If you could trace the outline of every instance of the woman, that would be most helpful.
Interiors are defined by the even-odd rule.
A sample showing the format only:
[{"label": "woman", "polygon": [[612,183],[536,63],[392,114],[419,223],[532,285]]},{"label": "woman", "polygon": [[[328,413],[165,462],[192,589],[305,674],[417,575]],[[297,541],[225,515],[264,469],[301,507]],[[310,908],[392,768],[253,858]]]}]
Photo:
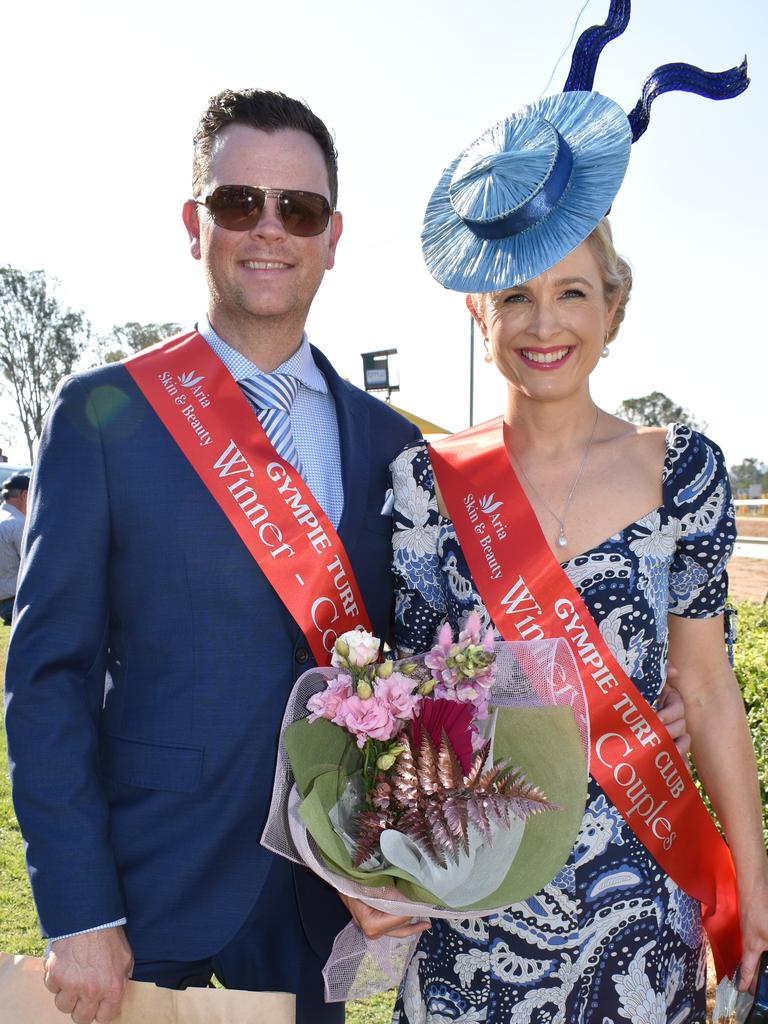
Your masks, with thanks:
[{"label": "woman", "polygon": [[[445,286],[469,291],[468,305],[485,338],[489,357],[508,384],[504,421],[477,429],[430,454],[422,443],[407,448],[393,464],[395,569],[398,578],[397,641],[403,651],[425,650],[444,620],[456,627],[475,608],[509,640],[510,616],[524,594],[529,614],[517,621],[521,637],[539,635],[539,585],[572,588],[552,606],[578,612],[594,626],[588,661],[603,666],[591,677],[610,694],[608,662],[630,687],[613,707],[632,707],[624,745],[660,742],[647,720],[638,717],[639,693],[652,705],[663,686],[667,653],[678,671],[695,763],[727,836],[736,871],[746,984],[768,942],[768,867],[762,840],[760,800],[754,757],[740,694],[723,642],[727,560],[736,534],[723,454],[710,440],[680,424],[665,429],[637,427],[598,408],[590,395],[590,376],[619,329],[631,288],[631,271],[614,249],[605,213],[619,187],[630,150],[625,115],[606,98],[580,91],[541,101],[486,132],[446,170],[429,206],[422,240],[429,269]],[[584,822],[566,868],[541,892],[489,919],[459,922],[434,920],[421,937],[398,996],[394,1020],[400,1024],[433,1021],[704,1021],[706,950],[699,907],[641,842],[642,824],[617,805],[602,776],[591,779]],[[517,513],[532,542],[544,547],[532,564],[522,544],[523,573],[504,561]],[[689,836],[669,831],[662,845],[685,853]],[[595,756],[596,718],[593,724],[593,776],[603,755]],[[460,470],[446,456],[464,448]],[[691,845],[688,873],[700,874]],[[492,580],[507,578],[497,593]]]},{"label": "woman", "polygon": [[[752,751],[738,685],[726,659],[722,620],[727,584],[724,568],[735,534],[722,455],[711,442],[680,424],[667,429],[638,427],[598,409],[590,397],[589,377],[622,320],[631,285],[628,267],[615,253],[605,219],[587,240],[552,269],[521,286],[469,300],[495,365],[509,383],[504,434],[507,451],[546,538],[608,640],[643,695],[652,703],[662,687],[666,645],[679,674],[676,684],[684,696],[694,759],[731,843],[739,881],[745,954],[768,947],[768,874],[762,845],[761,812]],[[420,943],[399,1001],[395,1021],[420,1021],[415,1006],[443,1007],[444,1019],[532,1021],[542,1012],[561,1019],[704,1020],[705,949],[697,904],[665,876],[592,779],[585,822],[567,868],[545,891],[497,918],[462,926],[436,919]],[[399,645],[406,650],[423,650],[446,618],[456,628],[471,608],[486,612],[436,488],[426,448],[420,444],[405,450],[392,466],[395,498],[395,569],[399,582],[397,624]],[[685,497],[696,483],[695,499]]]}]

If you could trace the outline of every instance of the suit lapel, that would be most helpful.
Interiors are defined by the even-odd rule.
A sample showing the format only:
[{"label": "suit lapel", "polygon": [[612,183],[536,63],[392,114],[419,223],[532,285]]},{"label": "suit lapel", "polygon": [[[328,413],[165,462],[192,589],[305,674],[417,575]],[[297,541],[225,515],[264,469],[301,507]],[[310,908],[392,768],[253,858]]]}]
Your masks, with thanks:
[{"label": "suit lapel", "polygon": [[342,481],[344,493],[344,508],[338,532],[345,547],[350,549],[357,539],[366,510],[370,473],[370,422],[369,413],[362,395],[338,375],[330,363],[320,351],[312,345],[312,351],[316,364],[325,376],[335,403],[338,424],[342,469]]}]

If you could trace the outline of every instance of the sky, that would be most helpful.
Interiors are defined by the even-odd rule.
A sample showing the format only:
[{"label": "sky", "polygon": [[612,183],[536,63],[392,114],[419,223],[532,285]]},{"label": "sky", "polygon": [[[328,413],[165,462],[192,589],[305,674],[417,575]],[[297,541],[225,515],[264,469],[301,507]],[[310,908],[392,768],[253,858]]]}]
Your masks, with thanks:
[{"label": "sky", "polygon": [[[307,332],[345,377],[362,386],[362,352],[396,348],[401,388],[392,401],[454,431],[469,424],[470,323],[460,294],[443,290],[423,267],[419,237],[425,205],[444,167],[484,129],[527,103],[560,90],[569,70],[572,29],[585,0],[294,0],[288,5],[250,1],[138,0],[121,5],[87,0],[39,0],[34,4],[10,4],[4,13],[0,92],[4,124],[0,184],[0,264],[42,270],[59,281],[59,295],[68,306],[83,310],[98,334],[126,321],[192,323],[206,310],[201,266],[190,257],[180,210],[190,191],[191,138],[208,97],[226,87],[277,88],[306,100],[331,128],[339,150],[340,200],[345,225],[334,269],[327,274],[310,313]],[[752,85],[740,98],[718,103],[681,93],[663,95],[654,105],[649,131],[633,146],[629,169],[611,216],[617,248],[634,266],[635,285],[622,330],[593,375],[592,394],[610,412],[625,399],[662,391],[706,424],[731,465],[751,455],[768,462],[766,324],[768,282],[765,119],[768,108],[768,4],[763,0],[636,0],[629,28],[602,52],[594,87],[630,111],[646,77],[657,65],[680,59],[713,71],[733,67],[748,53]],[[503,412],[504,387],[475,340],[474,421]],[[13,410],[8,392],[0,396],[0,442],[13,463],[27,461],[26,445],[8,434]],[[576,33],[605,19],[609,0],[588,0]]]}]

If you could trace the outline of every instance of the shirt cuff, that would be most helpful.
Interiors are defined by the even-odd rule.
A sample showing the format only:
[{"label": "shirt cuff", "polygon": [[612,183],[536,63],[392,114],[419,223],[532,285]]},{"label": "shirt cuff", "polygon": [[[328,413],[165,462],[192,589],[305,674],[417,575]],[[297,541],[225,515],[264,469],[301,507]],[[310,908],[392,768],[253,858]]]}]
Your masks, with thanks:
[{"label": "shirt cuff", "polygon": [[79,935],[86,934],[114,927],[125,925],[127,921],[126,917],[112,922],[100,925],[87,929],[49,938],[48,941],[47,951],[50,951],[50,948],[53,943],[62,939],[73,937]]}]

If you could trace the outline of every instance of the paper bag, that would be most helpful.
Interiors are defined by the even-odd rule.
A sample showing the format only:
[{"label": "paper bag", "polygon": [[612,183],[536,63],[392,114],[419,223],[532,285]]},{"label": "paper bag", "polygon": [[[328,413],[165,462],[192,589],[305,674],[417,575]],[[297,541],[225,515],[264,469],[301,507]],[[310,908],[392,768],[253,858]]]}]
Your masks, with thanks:
[{"label": "paper bag", "polygon": [[[153,984],[128,981],[120,1015],[117,1019],[118,1024],[262,1024],[295,1024],[295,998],[293,994],[193,988],[177,991],[157,987]],[[54,997],[43,985],[43,960],[35,957],[0,953],[0,1020],[5,1024],[68,1024],[71,1015],[62,1013],[54,1006]]]}]

